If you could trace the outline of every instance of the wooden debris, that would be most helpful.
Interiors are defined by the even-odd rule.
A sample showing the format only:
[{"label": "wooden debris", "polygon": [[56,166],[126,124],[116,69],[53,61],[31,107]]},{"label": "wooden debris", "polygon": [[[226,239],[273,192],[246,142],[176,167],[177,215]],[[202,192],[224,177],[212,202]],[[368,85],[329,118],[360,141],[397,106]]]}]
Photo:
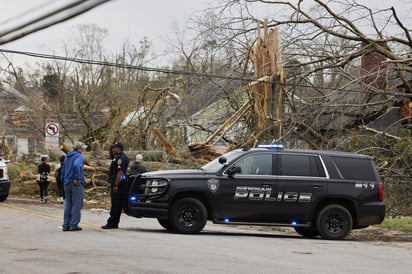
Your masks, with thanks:
[{"label": "wooden debris", "polygon": [[163,146],[167,151],[167,152],[176,157],[180,156],[179,155],[178,151],[173,147],[163,135],[159,132],[157,128],[154,127],[152,130],[153,133],[157,138]]},{"label": "wooden debris", "polygon": [[228,151],[228,147],[210,145],[203,143],[192,143],[188,146],[192,155],[196,157],[204,159],[210,161],[222,155]]},{"label": "wooden debris", "polygon": [[[72,147],[71,147],[66,144],[62,142],[61,141],[60,150],[67,154],[69,152],[73,150]],[[84,159],[85,167],[85,168],[94,169],[94,164],[88,159]]]},{"label": "wooden debris", "polygon": [[[249,109],[251,105],[251,101],[248,101],[240,108],[219,127],[210,137],[206,140],[205,145],[208,145],[213,141],[212,145],[214,145],[220,141],[227,132],[228,131],[235,125],[245,112]],[[218,139],[216,137],[219,135]]]},{"label": "wooden debris", "polygon": [[365,126],[361,126],[358,128],[368,131],[385,136],[385,137],[389,137],[389,138],[397,140],[401,140],[401,138],[397,136],[387,133],[383,131],[379,131],[375,129]]}]

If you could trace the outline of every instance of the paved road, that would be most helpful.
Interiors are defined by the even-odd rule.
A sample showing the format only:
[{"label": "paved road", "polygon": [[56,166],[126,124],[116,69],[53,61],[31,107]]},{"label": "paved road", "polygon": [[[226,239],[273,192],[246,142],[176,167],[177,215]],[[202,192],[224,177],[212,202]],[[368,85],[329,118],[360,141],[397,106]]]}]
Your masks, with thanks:
[{"label": "paved road", "polygon": [[412,268],[412,243],[392,243],[354,240],[332,241],[317,239],[305,239],[293,233],[277,231],[258,231],[250,227],[237,227],[208,224],[200,235],[181,235],[169,233],[160,227],[155,219],[137,219],[123,215],[119,230],[106,231],[99,229],[109,215],[107,211],[95,209],[83,209],[82,222],[83,231],[75,232],[62,232],[60,228],[63,213],[62,205],[54,204],[21,203],[14,201],[6,201],[0,204],[0,273],[184,273],[349,273],[409,273]]}]

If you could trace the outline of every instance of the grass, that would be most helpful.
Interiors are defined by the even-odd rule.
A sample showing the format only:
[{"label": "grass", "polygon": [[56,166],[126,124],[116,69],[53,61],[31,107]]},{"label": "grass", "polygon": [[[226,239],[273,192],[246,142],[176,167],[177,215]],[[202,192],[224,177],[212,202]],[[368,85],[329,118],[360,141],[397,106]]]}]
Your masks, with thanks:
[{"label": "grass", "polygon": [[408,233],[412,233],[412,217],[403,217],[399,218],[385,218],[384,221],[377,227],[405,232]]}]

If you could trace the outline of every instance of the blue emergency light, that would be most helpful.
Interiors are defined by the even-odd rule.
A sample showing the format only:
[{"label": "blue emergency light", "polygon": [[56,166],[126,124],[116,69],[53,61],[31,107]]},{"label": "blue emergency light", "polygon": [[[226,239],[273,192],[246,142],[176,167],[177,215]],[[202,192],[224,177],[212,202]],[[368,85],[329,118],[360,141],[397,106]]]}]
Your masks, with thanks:
[{"label": "blue emergency light", "polygon": [[260,145],[257,147],[261,148],[265,148],[273,150],[283,150],[284,146],[283,148],[283,144],[269,144],[265,145]]}]

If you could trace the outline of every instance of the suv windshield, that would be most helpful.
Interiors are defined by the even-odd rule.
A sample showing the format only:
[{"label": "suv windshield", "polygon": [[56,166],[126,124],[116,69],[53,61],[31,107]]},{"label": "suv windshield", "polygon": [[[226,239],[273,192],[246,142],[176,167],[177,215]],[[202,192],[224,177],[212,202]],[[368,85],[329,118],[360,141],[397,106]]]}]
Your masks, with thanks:
[{"label": "suv windshield", "polygon": [[226,164],[231,163],[234,159],[239,157],[242,153],[238,150],[233,150],[235,151],[231,151],[215,159],[203,166],[201,169],[202,170],[209,172],[215,172],[219,171],[222,167],[223,166],[220,162],[219,164],[219,158],[224,157],[226,158]]}]

